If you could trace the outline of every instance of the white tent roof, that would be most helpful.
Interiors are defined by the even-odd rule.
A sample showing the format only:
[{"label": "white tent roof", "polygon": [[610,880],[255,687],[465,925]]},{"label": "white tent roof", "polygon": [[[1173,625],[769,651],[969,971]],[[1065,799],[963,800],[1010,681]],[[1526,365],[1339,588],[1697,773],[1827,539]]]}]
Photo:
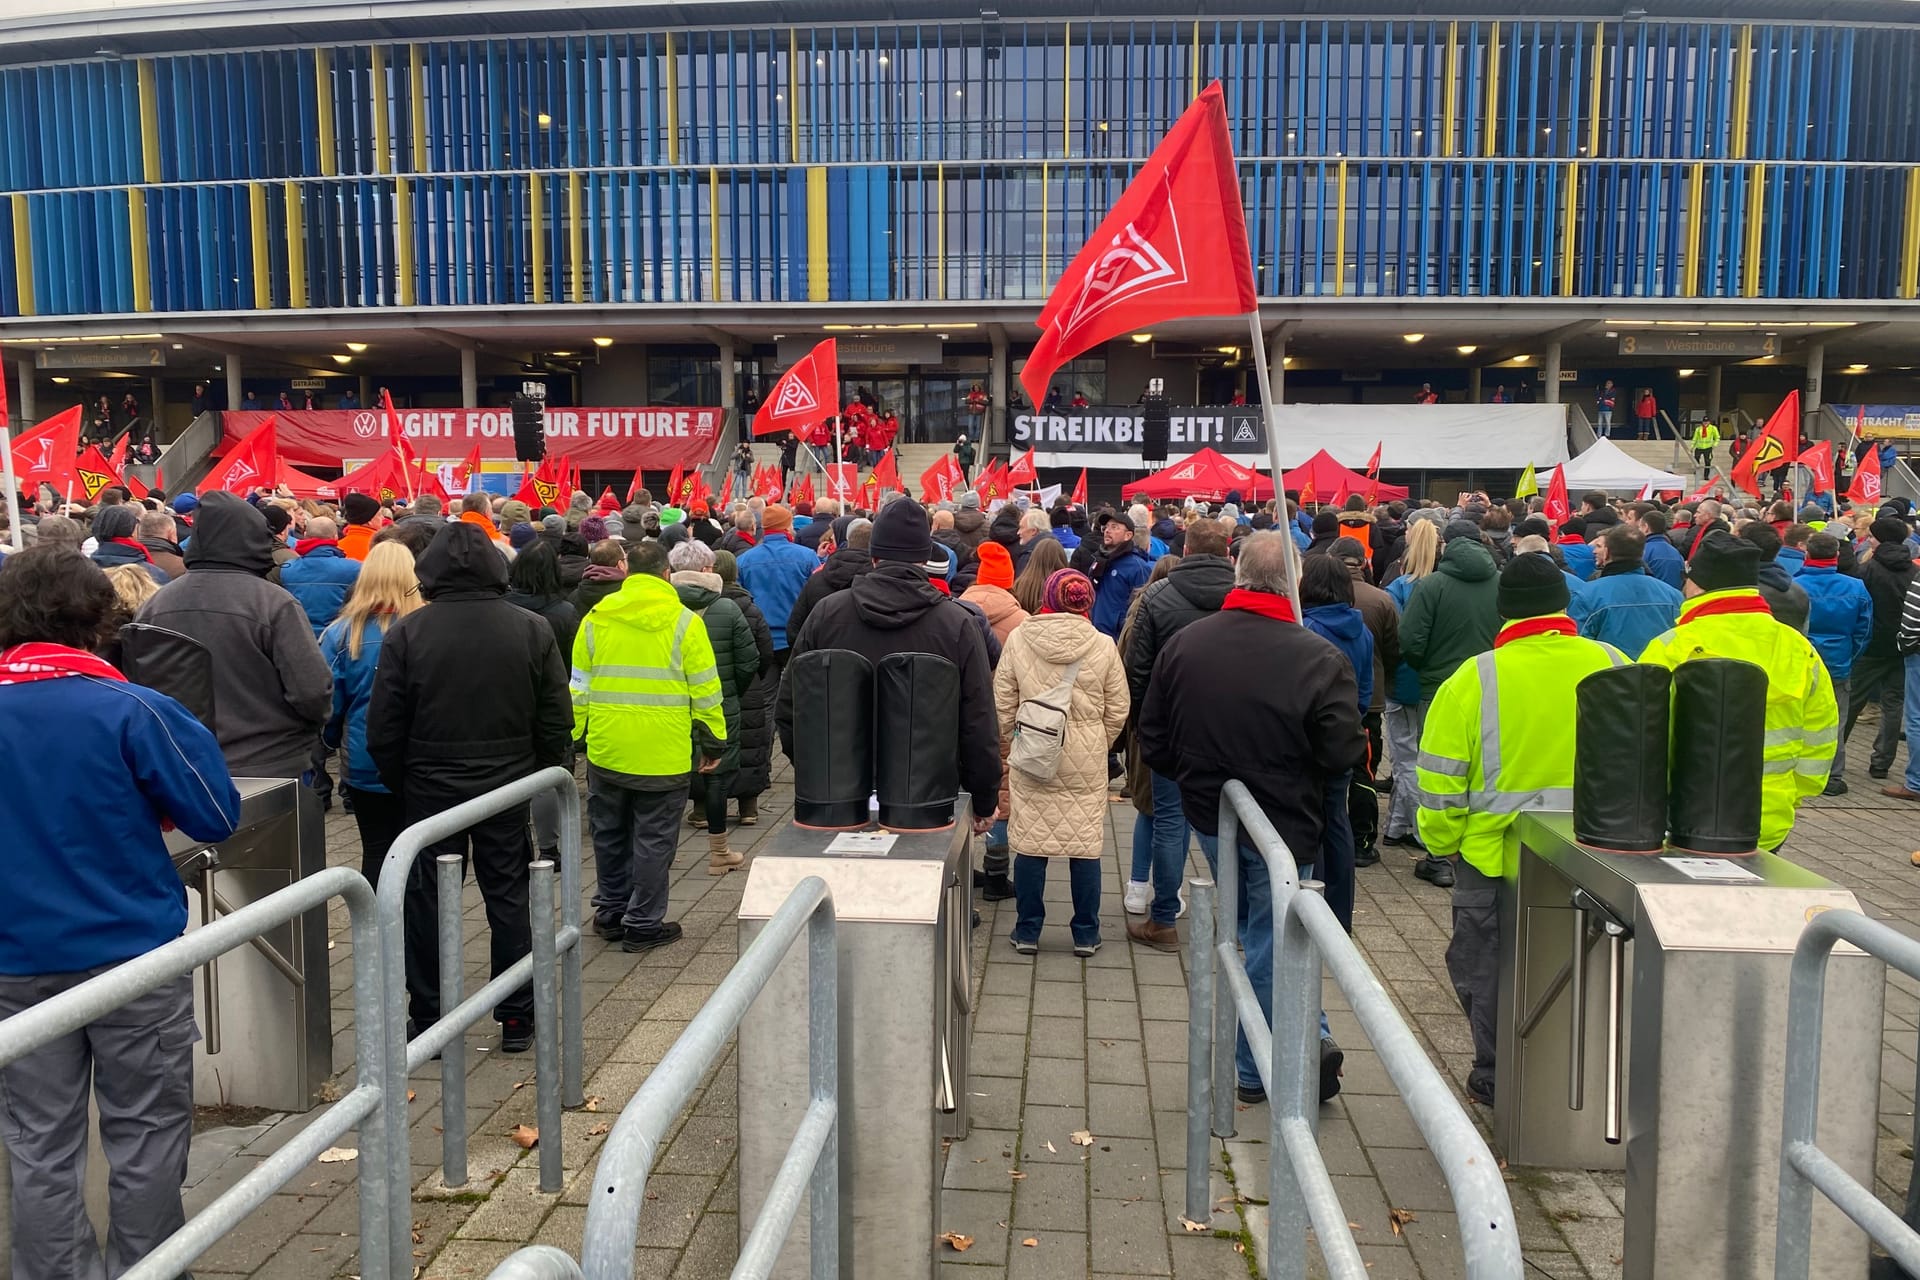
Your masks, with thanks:
[{"label": "white tent roof", "polygon": [[[1651,480],[1657,490],[1678,489],[1684,491],[1692,487],[1693,481],[1636,460],[1609,440],[1600,438],[1593,446],[1564,464],[1568,490],[1589,489],[1640,491]],[[1559,467],[1538,475],[1538,482],[1544,492]]]}]

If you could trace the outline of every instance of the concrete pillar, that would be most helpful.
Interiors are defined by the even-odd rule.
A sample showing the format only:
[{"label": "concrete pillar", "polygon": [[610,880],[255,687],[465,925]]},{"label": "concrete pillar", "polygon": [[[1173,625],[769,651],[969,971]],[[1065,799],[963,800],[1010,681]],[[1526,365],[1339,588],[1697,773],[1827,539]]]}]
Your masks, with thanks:
[{"label": "concrete pillar", "polygon": [[373,401],[372,378],[364,373],[357,377],[357,397],[360,407],[364,408],[369,406]]},{"label": "concrete pillar", "polygon": [[1285,392],[1286,358],[1287,350],[1286,327],[1277,328],[1268,341],[1268,357],[1270,368],[1270,379],[1276,406],[1286,403]]},{"label": "concrete pillar", "polygon": [[1561,342],[1555,341],[1547,345],[1543,366],[1544,376],[1544,386],[1541,399],[1544,403],[1557,404],[1561,402],[1561,388],[1560,379],[1562,356]]},{"label": "concrete pillar", "polygon": [[237,411],[244,396],[242,360],[237,353],[229,351],[223,354],[223,364],[226,382],[226,409]]},{"label": "concrete pillar", "polygon": [[18,385],[17,406],[18,417],[16,430],[33,425],[37,419],[35,392],[36,363],[32,356],[24,356],[17,360]]},{"label": "concrete pillar", "polygon": [[[717,343],[717,369],[720,397],[720,406],[723,411],[723,422],[732,420],[737,416],[738,404],[737,346],[730,335],[723,335]],[[750,428],[743,422],[740,428],[740,439],[750,439]]]},{"label": "concrete pillar", "polygon": [[1483,369],[1478,365],[1469,367],[1468,376],[1468,398],[1470,403],[1479,404],[1483,397]]},{"label": "concrete pillar", "polygon": [[462,347],[460,351],[461,403],[463,407],[477,407],[478,388],[477,383],[477,353],[473,348]]},{"label": "concrete pillar", "polygon": [[1825,350],[1824,343],[1816,341],[1809,344],[1806,355],[1805,388],[1803,398],[1803,428],[1810,437],[1813,433],[1813,427],[1822,406],[1822,385]]},{"label": "concrete pillar", "polygon": [[158,376],[150,376],[148,419],[157,440],[160,436],[160,430],[163,419],[165,404],[164,380]]},{"label": "concrete pillar", "polygon": [[1709,420],[1718,423],[1722,410],[1723,378],[1723,366],[1716,364],[1707,368],[1707,412]]},{"label": "concrete pillar", "polygon": [[1002,328],[994,326],[990,333],[991,348],[988,392],[989,400],[985,436],[981,442],[983,465],[987,446],[1008,441],[1007,406],[1009,395],[1009,359],[1007,336]]}]

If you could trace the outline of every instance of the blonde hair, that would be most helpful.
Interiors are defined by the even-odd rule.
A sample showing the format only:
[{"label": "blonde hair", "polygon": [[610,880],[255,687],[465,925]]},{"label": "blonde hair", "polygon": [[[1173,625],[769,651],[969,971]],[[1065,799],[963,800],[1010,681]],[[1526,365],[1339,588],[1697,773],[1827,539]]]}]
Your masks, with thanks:
[{"label": "blonde hair", "polygon": [[362,566],[350,597],[338,615],[337,624],[344,627],[344,636],[350,657],[357,660],[361,656],[365,625],[370,620],[378,622],[383,635],[394,618],[403,617],[423,606],[413,556],[401,542],[387,542],[372,546]]},{"label": "blonde hair", "polygon": [[1438,560],[1440,539],[1438,526],[1431,521],[1420,520],[1409,523],[1406,538],[1406,545],[1401,564],[1403,574],[1417,580],[1433,572]]},{"label": "blonde hair", "polygon": [[122,608],[129,617],[137,613],[139,609],[159,591],[159,587],[143,564],[128,564],[114,566],[106,570],[106,575]]}]

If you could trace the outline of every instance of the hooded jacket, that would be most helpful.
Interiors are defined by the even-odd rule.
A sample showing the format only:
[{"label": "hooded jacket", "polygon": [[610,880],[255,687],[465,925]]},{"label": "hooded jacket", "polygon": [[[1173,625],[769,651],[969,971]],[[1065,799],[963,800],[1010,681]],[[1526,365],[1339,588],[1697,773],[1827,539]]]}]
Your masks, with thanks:
[{"label": "hooded jacket", "polygon": [[1865,656],[1890,658],[1897,655],[1896,640],[1906,595],[1915,577],[1912,545],[1904,541],[1878,543],[1863,565],[1861,579],[1868,590],[1873,606],[1873,625]]},{"label": "hooded jacket", "polygon": [[768,620],[776,650],[787,649],[792,641],[786,626],[802,589],[820,563],[814,552],[795,543],[785,531],[765,534],[758,545],[738,556],[738,580],[755,598]]},{"label": "hooded jacket", "polygon": [[798,635],[811,611],[829,595],[850,586],[855,579],[871,569],[873,562],[868,550],[842,546],[838,549],[809,577],[801,588],[786,621],[785,632],[789,637]]},{"label": "hooded jacket", "polygon": [[1355,674],[1358,691],[1357,709],[1363,713],[1371,706],[1374,694],[1375,650],[1374,641],[1362,615],[1356,607],[1339,603],[1311,606],[1305,610],[1305,627],[1332,643],[1346,658]]},{"label": "hooded jacket", "polygon": [[1651,575],[1642,561],[1610,561],[1596,579],[1583,584],[1579,594],[1572,594],[1567,612],[1576,622],[1581,636],[1611,645],[1631,659],[1637,659],[1651,641],[1675,626],[1683,598],[1680,591]]},{"label": "hooded jacket", "polygon": [[332,673],[322,657],[307,615],[289,593],[263,579],[273,566],[271,533],[259,511],[234,495],[214,491],[198,505],[192,543],[184,555],[189,573],[164,587],[138,614],[138,620],[188,635],[206,647],[213,656],[214,732],[233,775],[297,779],[309,768],[317,737],[332,705]]},{"label": "hooded jacket", "polygon": [[965,589],[959,598],[963,604],[977,607],[985,617],[999,644],[1004,648],[1014,630],[1031,616],[1011,593],[1002,587],[977,583]]},{"label": "hooded jacket", "polygon": [[[884,561],[856,580],[846,591],[835,593],[815,609],[792,647],[792,658],[815,649],[848,649],[873,662],[893,653],[928,653],[955,663],[960,684],[959,733],[955,746],[961,786],[969,793],[975,815],[991,816],[997,804],[1001,767],[990,661],[974,615],[930,585],[922,568]],[[777,695],[775,721],[783,751],[792,759],[796,741],[793,717],[792,664],[790,660]]]},{"label": "hooded jacket", "polygon": [[347,557],[334,541],[316,541],[311,544],[303,544],[296,559],[287,562],[279,568],[279,584],[299,603],[317,638],[332,623],[344,606],[358,577],[361,562]]},{"label": "hooded jacket", "polygon": [[600,602],[619,591],[627,574],[618,571],[625,566],[590,566],[583,572],[582,579],[569,597],[578,618],[585,618]]},{"label": "hooded jacket", "polygon": [[741,695],[752,685],[761,665],[753,634],[740,607],[723,595],[723,582],[717,573],[683,571],[674,573],[670,579],[682,605],[702,619],[708,635],[721,688],[726,730],[726,746],[717,769],[723,775],[740,768]]},{"label": "hooded jacket", "polygon": [[143,546],[130,546],[123,542],[113,541],[100,541],[90,559],[103,570],[126,564],[131,564],[140,566],[158,586],[166,586],[170,580],[166,573],[157,566]]},{"label": "hooded jacket", "polygon": [[142,539],[141,543],[146,549],[153,564],[162,570],[170,581],[185,575],[186,569],[182,550],[178,544],[170,540]]},{"label": "hooded jacket", "polygon": [[1222,555],[1196,554],[1184,557],[1163,580],[1147,587],[1142,595],[1124,657],[1131,700],[1136,711],[1144,702],[1153,668],[1160,651],[1172,637],[1192,622],[1217,612],[1235,583],[1233,563]]},{"label": "hooded jacket", "polygon": [[977,550],[980,543],[986,539],[988,526],[986,518],[978,508],[963,506],[954,513],[954,534],[970,552]]},{"label": "hooded jacket", "polygon": [[404,797],[410,818],[433,812],[545,767],[565,763],[571,738],[566,664],[548,622],[505,601],[507,565],[484,532],[470,523],[455,522],[441,530],[417,562],[421,590],[429,605],[392,624],[383,644],[367,716],[367,748],[386,787]]},{"label": "hooded jacket", "polygon": [[773,730],[771,711],[778,679],[770,628],[751,595],[735,582],[724,580],[723,596],[741,609],[758,656],[758,673],[740,695],[740,760],[731,791],[734,797],[756,797],[770,787]]},{"label": "hooded jacket", "polygon": [[1418,582],[1409,599],[1400,631],[1402,657],[1419,673],[1420,699],[1430,701],[1440,686],[1462,662],[1490,649],[1500,628],[1497,600],[1498,581],[1492,553],[1473,538],[1456,538],[1446,544],[1436,570]]},{"label": "hooded jacket", "polygon": [[1806,591],[1794,581],[1785,568],[1772,560],[1760,565],[1757,574],[1757,585],[1760,595],[1766,602],[1775,619],[1799,632],[1804,636],[1808,630],[1811,604]]},{"label": "hooded jacket", "polygon": [[1836,683],[1850,677],[1852,666],[1864,652],[1873,632],[1873,601],[1862,582],[1839,573],[1836,566],[1804,564],[1793,579],[1808,595],[1810,605],[1808,635]]}]

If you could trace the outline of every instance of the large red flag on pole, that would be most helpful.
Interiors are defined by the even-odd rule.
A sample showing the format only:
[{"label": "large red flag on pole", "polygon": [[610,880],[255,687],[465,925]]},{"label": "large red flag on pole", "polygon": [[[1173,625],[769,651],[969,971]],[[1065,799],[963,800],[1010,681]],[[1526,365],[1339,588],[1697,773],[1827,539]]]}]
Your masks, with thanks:
[{"label": "large red flag on pole", "polygon": [[1868,449],[1860,460],[1849,489],[1845,495],[1849,502],[1859,505],[1879,505],[1883,495],[1883,477],[1878,448],[1870,443]]},{"label": "large red flag on pole", "polygon": [[1087,468],[1083,467],[1070,497],[1070,504],[1084,508],[1088,505],[1088,477]]},{"label": "large red flag on pole", "polygon": [[883,490],[903,489],[893,449],[888,449],[881,456],[871,469],[871,479]]},{"label": "large red flag on pole", "polygon": [[753,417],[753,433],[757,436],[789,430],[802,439],[809,439],[824,419],[834,414],[838,406],[837,341],[828,337],[783,374]]},{"label": "large red flag on pole", "polygon": [[222,490],[242,494],[255,487],[271,487],[278,472],[277,421],[272,415],[225,456],[222,464],[200,486],[202,491]]},{"label": "large red flag on pole", "polygon": [[1800,454],[1799,462],[1808,469],[1811,479],[1811,492],[1833,493],[1835,488],[1834,463],[1832,441],[1822,440]]},{"label": "large red flag on pole", "polygon": [[1556,467],[1545,501],[1543,513],[1557,534],[1560,527],[1571,517],[1572,508],[1565,476],[1565,465]]},{"label": "large red flag on pole", "polygon": [[1753,442],[1733,466],[1730,476],[1734,483],[1751,494],[1758,496],[1757,474],[1790,465],[1797,460],[1801,419],[1799,390],[1790,391],[1773,413]]},{"label": "large red flag on pole", "polygon": [[18,481],[30,485],[45,483],[59,490],[72,480],[75,457],[79,450],[79,433],[81,422],[81,407],[75,405],[13,440],[11,446],[11,462]]}]

